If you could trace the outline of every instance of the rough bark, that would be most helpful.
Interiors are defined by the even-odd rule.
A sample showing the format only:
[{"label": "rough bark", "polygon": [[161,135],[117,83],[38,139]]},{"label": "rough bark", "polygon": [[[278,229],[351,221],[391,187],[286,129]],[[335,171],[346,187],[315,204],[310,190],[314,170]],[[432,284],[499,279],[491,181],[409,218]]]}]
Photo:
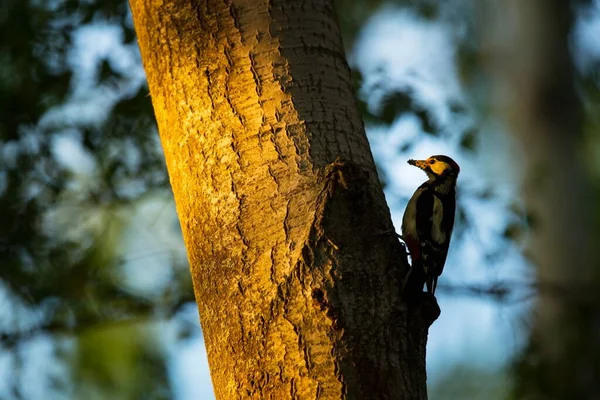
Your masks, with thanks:
[{"label": "rough bark", "polygon": [[597,344],[599,314],[597,292],[600,287],[600,275],[598,271],[598,251],[594,248],[596,204],[593,199],[592,182],[583,150],[582,105],[577,93],[570,48],[574,3],[562,0],[512,0],[487,11],[492,30],[495,56],[490,64],[496,83],[497,102],[510,123],[511,131],[522,145],[524,158],[523,196],[531,217],[531,241],[527,251],[536,268],[539,291],[533,314],[531,335],[527,346],[517,365],[516,394],[518,398],[539,399],[600,399],[600,388],[598,384],[600,348]]},{"label": "rough bark", "polygon": [[425,399],[425,345],[428,326],[437,315],[437,303],[429,301],[427,314],[417,307],[409,313],[400,289],[407,272],[405,252],[394,235],[389,233],[393,227],[355,101],[332,4],[329,0],[297,1],[276,0],[192,1],[130,0],[135,25],[190,264],[216,399]]}]

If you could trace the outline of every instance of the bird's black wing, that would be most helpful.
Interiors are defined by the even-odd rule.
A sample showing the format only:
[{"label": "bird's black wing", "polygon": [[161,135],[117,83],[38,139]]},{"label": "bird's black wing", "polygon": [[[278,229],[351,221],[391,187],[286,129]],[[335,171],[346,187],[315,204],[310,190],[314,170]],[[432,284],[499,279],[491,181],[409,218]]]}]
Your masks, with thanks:
[{"label": "bird's black wing", "polygon": [[433,190],[424,184],[418,189],[423,189],[416,206],[416,226],[420,244],[425,239],[429,239],[431,234],[432,220],[434,200]]},{"label": "bird's black wing", "polygon": [[[447,254],[450,237],[454,220],[454,203],[450,204],[445,201],[454,201],[453,195],[443,201],[447,205],[438,211],[435,209],[437,201],[439,207],[442,202],[438,195],[434,193],[432,189],[426,188],[418,201],[416,214],[420,248],[423,261],[423,265],[426,275],[430,275],[436,277],[440,275],[444,266]],[[444,238],[440,237],[439,232],[445,232]]]}]

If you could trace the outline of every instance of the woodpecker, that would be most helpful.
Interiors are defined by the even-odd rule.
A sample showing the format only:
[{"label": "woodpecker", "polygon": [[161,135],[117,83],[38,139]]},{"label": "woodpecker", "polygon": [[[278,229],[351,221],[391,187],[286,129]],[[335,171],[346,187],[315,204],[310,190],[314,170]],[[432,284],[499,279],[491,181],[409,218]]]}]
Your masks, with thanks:
[{"label": "woodpecker", "polygon": [[446,259],[454,223],[456,202],[455,195],[456,182],[460,169],[457,163],[448,156],[440,155],[434,155],[425,160],[409,160],[408,163],[421,169],[427,174],[428,180],[417,189],[408,203],[402,221],[402,238],[408,248],[412,261],[412,274],[416,272],[424,276],[428,293],[434,294],[436,289],[438,277],[441,275]]}]

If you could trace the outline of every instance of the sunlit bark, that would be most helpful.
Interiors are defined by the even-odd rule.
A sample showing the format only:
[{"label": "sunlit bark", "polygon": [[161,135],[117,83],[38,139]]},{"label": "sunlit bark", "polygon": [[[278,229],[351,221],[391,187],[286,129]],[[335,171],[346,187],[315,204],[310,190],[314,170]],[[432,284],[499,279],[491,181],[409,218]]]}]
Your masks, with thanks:
[{"label": "sunlit bark", "polygon": [[333,9],[329,0],[305,1],[184,1],[130,0],[132,11],[189,260],[217,399],[245,398],[266,399],[425,399],[425,344],[428,325],[436,316],[436,305],[408,312],[399,290],[407,270],[404,252],[394,235],[388,210],[354,98]]}]

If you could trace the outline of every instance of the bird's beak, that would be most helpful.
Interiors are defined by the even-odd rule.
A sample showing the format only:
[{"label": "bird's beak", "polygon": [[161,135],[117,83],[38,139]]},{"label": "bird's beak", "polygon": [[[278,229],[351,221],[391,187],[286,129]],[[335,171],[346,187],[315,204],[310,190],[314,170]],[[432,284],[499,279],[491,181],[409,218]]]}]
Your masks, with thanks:
[{"label": "bird's beak", "polygon": [[423,170],[428,166],[427,161],[425,160],[416,160],[410,159],[409,161],[408,159],[408,164],[415,166]]}]

